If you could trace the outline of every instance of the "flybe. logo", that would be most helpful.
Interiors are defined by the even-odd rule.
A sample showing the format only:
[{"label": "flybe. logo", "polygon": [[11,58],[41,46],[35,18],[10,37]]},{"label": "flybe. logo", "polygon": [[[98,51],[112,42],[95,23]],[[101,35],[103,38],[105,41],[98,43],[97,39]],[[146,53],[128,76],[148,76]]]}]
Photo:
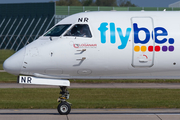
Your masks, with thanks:
[{"label": "flybe. logo", "polygon": [[[138,27],[138,25],[137,23],[133,23],[134,37],[134,42],[136,45],[134,47],[134,51],[138,52],[140,51],[144,52],[147,51],[152,52],[153,50],[153,46],[144,46],[146,45],[138,46],[137,44],[145,44],[149,42],[151,39],[152,41],[154,36],[155,42],[157,44],[163,44],[167,42],[170,44],[172,44],[169,46],[162,46],[156,45],[154,49],[157,53],[158,52],[161,50],[164,52],[169,51],[174,51],[174,46],[172,46],[173,43],[174,45],[174,39],[172,38],[167,39],[168,33],[168,32],[165,28],[161,27],[158,27],[154,28],[154,35],[153,37],[153,32],[144,27]],[[118,49],[124,49],[127,45],[130,36],[131,30],[132,32],[131,28],[127,28],[125,33],[123,33],[121,28],[116,28],[114,23],[107,24],[109,23],[106,22],[102,22],[104,23],[101,23],[99,28],[98,29],[100,32],[101,39],[101,43],[105,44],[107,40],[106,36],[106,32],[110,29],[110,42],[113,44],[117,43],[116,42],[116,31],[118,34],[119,38],[121,42],[121,45],[118,46]],[[142,39],[140,39],[139,34],[140,32],[144,32],[145,33],[145,37],[142,41]],[[107,27],[109,24],[109,28]]]}]

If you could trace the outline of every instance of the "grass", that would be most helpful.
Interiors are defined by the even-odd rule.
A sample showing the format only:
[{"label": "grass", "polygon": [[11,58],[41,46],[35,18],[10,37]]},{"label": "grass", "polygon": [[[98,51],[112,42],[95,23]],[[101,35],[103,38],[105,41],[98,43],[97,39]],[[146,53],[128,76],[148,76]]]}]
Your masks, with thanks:
[{"label": "grass", "polygon": [[[155,80],[157,79],[147,80],[142,80],[144,79],[140,80],[142,79],[138,80],[130,80],[126,79],[128,80],[70,80],[71,83],[180,83],[180,80],[174,79],[175,80],[170,79],[164,80],[160,79],[159,81],[159,79]],[[17,76],[10,74],[6,72],[0,72],[0,83],[16,83],[17,81]]]},{"label": "grass", "polygon": [[17,82],[17,76],[10,74],[6,72],[0,72],[0,83],[13,83]]},{"label": "grass", "polygon": [[143,79],[121,79],[123,80],[118,79],[116,80],[70,80],[71,83],[180,83],[180,80],[178,79],[149,79],[145,80]]},{"label": "grass", "polygon": [[[130,80],[126,79],[128,80],[70,80],[70,83],[180,83],[180,80],[173,79],[175,80],[170,79],[164,80],[160,79],[159,81],[159,79],[155,80],[157,79],[147,80],[142,80],[144,79],[140,80],[142,79],[138,80]],[[0,72],[0,83],[16,83],[17,81],[17,76],[10,74],[6,72]]]},{"label": "grass", "polygon": [[[122,89],[113,88],[109,89],[69,89],[70,95],[71,93],[69,102],[73,103],[72,108],[180,108],[180,89]],[[39,88],[27,89],[29,88],[26,88],[22,89],[0,89],[0,109],[13,108],[13,109],[24,108],[56,108],[58,104],[56,101],[59,95],[59,88],[51,88],[45,89]]]},{"label": "grass", "polygon": [[[17,80],[17,76],[4,72],[0,72],[0,83],[15,83]],[[16,52],[13,50],[0,50],[0,70],[3,70],[3,62],[9,57]]]},{"label": "grass", "polygon": [[13,50],[0,50],[0,70],[3,70],[3,62],[10,56],[16,52]]}]

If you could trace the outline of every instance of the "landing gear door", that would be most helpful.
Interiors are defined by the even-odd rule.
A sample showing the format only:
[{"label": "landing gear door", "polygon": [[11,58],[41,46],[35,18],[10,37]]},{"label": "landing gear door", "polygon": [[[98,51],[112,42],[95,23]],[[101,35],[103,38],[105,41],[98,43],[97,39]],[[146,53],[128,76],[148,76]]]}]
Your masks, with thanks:
[{"label": "landing gear door", "polygon": [[154,32],[153,19],[150,17],[135,17],[131,18],[133,32],[132,55],[132,66],[135,67],[152,67],[154,63],[154,51],[155,41],[153,36]]}]

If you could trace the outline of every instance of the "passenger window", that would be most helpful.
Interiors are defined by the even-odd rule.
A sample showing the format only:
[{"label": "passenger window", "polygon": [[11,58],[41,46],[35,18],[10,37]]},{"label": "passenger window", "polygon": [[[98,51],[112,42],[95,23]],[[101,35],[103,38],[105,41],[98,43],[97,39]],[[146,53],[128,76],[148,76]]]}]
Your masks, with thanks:
[{"label": "passenger window", "polygon": [[83,37],[87,37],[91,38],[92,36],[88,25],[86,24],[76,24],[72,29],[65,34],[65,36],[70,36]]}]

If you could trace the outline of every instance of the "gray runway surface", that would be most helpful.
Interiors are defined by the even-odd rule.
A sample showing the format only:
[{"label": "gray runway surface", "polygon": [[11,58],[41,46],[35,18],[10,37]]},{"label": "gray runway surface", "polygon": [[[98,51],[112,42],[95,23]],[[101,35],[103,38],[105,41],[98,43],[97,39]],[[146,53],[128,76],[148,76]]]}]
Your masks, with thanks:
[{"label": "gray runway surface", "polygon": [[[86,83],[71,83],[71,86],[68,88],[161,88],[176,89],[180,89],[180,83],[104,83],[100,84]],[[52,86],[36,85],[29,85],[14,83],[0,83],[0,88],[58,88],[58,86]]]},{"label": "gray runway surface", "polygon": [[180,120],[180,109],[72,109],[71,113],[68,115],[59,115],[56,110],[57,109],[17,109],[19,110],[11,109],[1,109],[0,112],[0,120],[58,120],[56,119],[65,120]]}]

